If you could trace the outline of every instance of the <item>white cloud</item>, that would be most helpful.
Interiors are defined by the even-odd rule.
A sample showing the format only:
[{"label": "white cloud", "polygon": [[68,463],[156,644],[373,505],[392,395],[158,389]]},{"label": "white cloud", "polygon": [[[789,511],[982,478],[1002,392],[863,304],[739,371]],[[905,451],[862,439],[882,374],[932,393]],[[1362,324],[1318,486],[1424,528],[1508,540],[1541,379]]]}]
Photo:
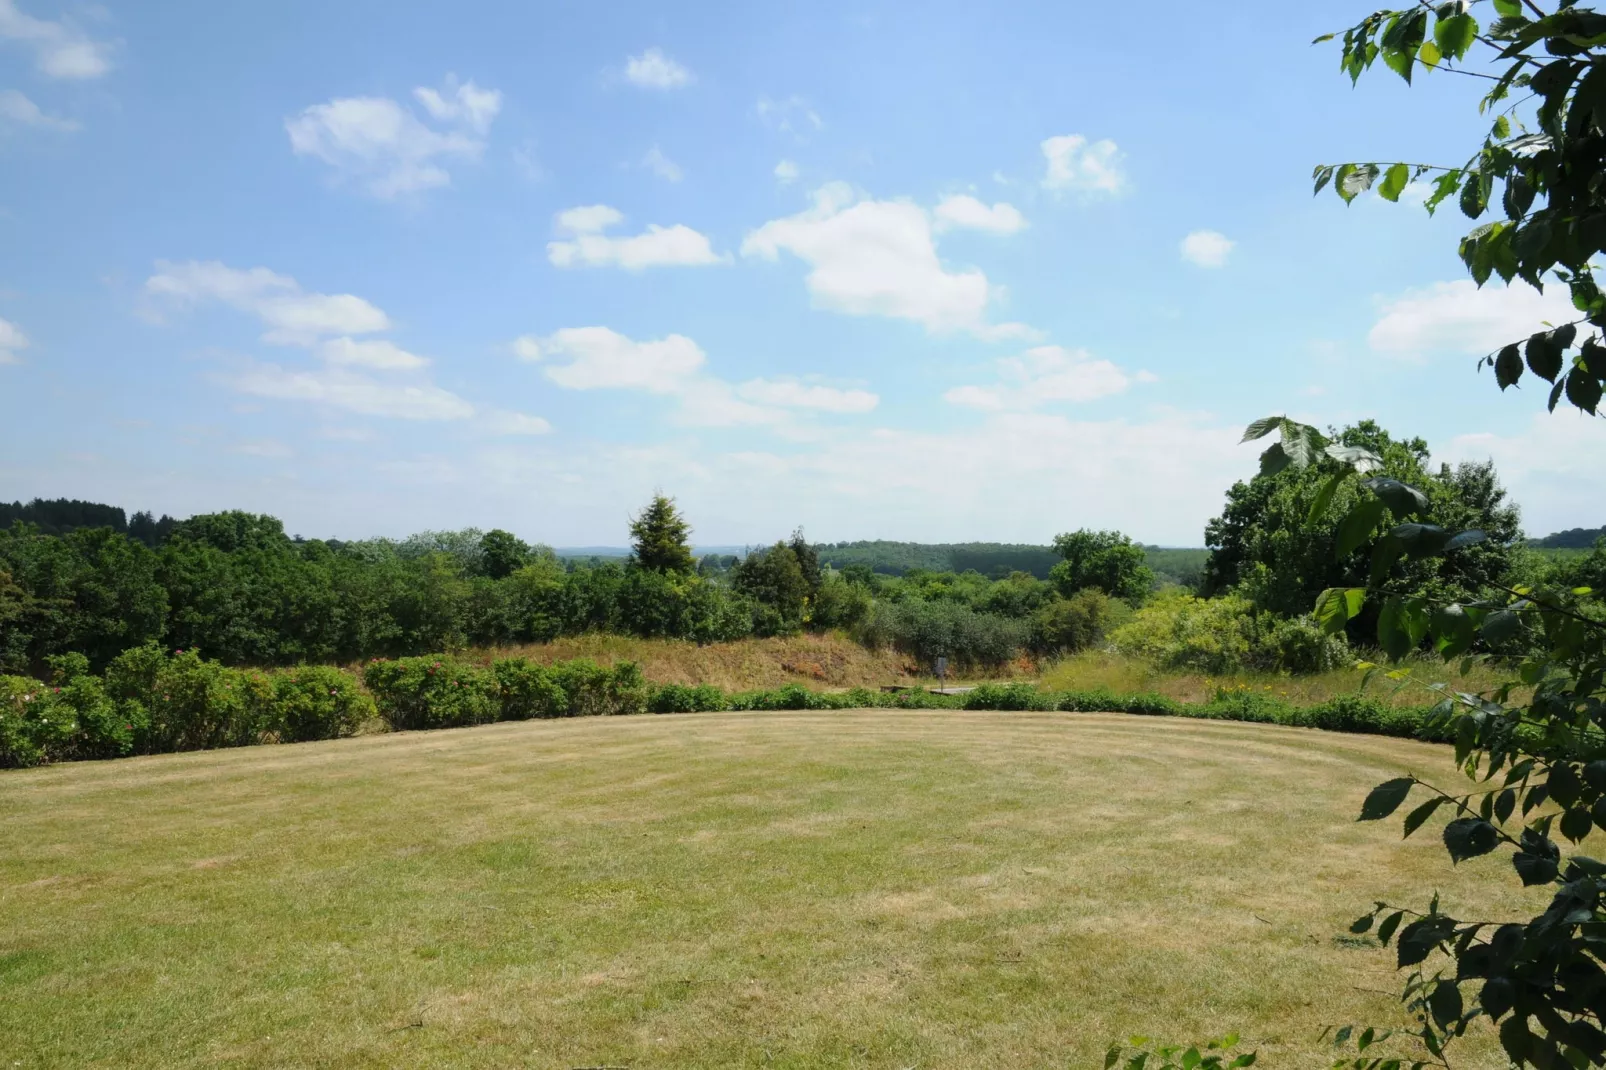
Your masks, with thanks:
[{"label": "white cloud", "polygon": [[37,69],[50,77],[68,79],[88,79],[102,76],[110,70],[110,46],[90,39],[82,30],[67,20],[51,21],[32,17],[21,12],[12,0],[0,0],[0,38],[19,41],[33,47]]},{"label": "white cloud", "polygon": [[1478,288],[1472,280],[1438,282],[1381,302],[1380,316],[1367,336],[1373,350],[1414,360],[1436,351],[1479,356],[1545,328],[1574,320],[1578,315],[1564,286],[1554,285],[1542,293],[1522,282]]},{"label": "white cloud", "polygon": [[262,268],[238,270],[219,263],[194,261],[181,263],[157,262],[157,271],[145,283],[150,298],[188,308],[211,300],[257,317],[268,329],[261,338],[269,344],[306,347],[315,351],[323,361],[321,368],[286,367],[273,363],[244,362],[239,369],[219,378],[234,391],[257,397],[310,403],[365,415],[417,420],[465,420],[480,414],[483,427],[499,434],[535,434],[545,422],[537,418],[493,409],[481,414],[470,402],[430,382],[422,373],[430,361],[385,339],[351,337],[390,329],[391,321],[383,311],[356,295],[306,293],[293,278]]},{"label": "white cloud", "polygon": [[1122,167],[1124,156],[1114,141],[1106,139],[1090,143],[1084,135],[1064,135],[1045,139],[1040,146],[1046,161],[1046,172],[1041,185],[1050,190],[1066,190],[1088,194],[1119,194],[1125,190],[1127,183]]},{"label": "white cloud", "polygon": [[0,317],[0,365],[17,364],[21,363],[21,358],[17,355],[17,351],[27,348],[30,342],[25,334],[14,324]]},{"label": "white cloud", "polygon": [[339,367],[308,370],[285,368],[275,364],[258,364],[225,378],[226,382],[239,392],[269,399],[311,402],[364,415],[419,420],[448,420],[467,419],[474,415],[474,407],[461,397],[426,382],[399,382],[380,380]]},{"label": "white cloud", "polygon": [[528,436],[549,434],[552,430],[551,424],[545,419],[517,412],[498,410],[493,410],[482,414],[479,420],[480,426],[493,434],[513,436]]},{"label": "white cloud", "polygon": [[424,87],[413,90],[415,96],[441,128],[430,127],[395,100],[383,97],[340,98],[309,107],[284,123],[295,154],[315,157],[330,165],[341,179],[358,182],[373,196],[389,199],[451,184],[451,174],[443,164],[452,160],[477,160],[483,151],[485,135],[500,106],[500,93],[448,79],[445,93]]},{"label": "white cloud", "polygon": [[453,125],[462,125],[484,136],[499,111],[502,97],[500,91],[479,89],[472,81],[460,84],[452,74],[445,81],[445,93],[428,87],[414,88],[414,96],[436,120]]},{"label": "white cloud", "polygon": [[659,177],[671,182],[680,182],[684,176],[682,169],[664,154],[658,146],[654,145],[648,152],[643,160],[643,166]]},{"label": "white cloud", "polygon": [[559,214],[556,220],[558,229],[570,232],[569,239],[550,242],[547,247],[549,261],[557,267],[594,266],[616,266],[635,271],[658,266],[699,266],[726,263],[730,257],[715,254],[708,237],[682,224],[668,227],[650,223],[643,234],[627,237],[612,237],[601,232],[624,220],[624,215],[609,206],[595,205],[571,209]]},{"label": "white cloud", "polygon": [[1026,220],[1017,209],[1008,203],[999,202],[989,207],[975,197],[961,194],[949,196],[939,203],[934,212],[940,229],[948,227],[959,227],[982,230],[998,234],[1012,234],[1026,227]]},{"label": "white cloud", "polygon": [[[543,361],[546,376],[557,384],[571,389],[624,388],[642,389],[655,393],[674,393],[705,364],[706,356],[694,340],[674,333],[660,340],[637,342],[606,327],[564,328],[541,340],[525,336],[515,341],[515,350],[523,359]],[[550,364],[551,358],[560,358],[565,363]]]},{"label": "white cloud", "polygon": [[1111,361],[1095,358],[1085,350],[1046,345],[1032,348],[1020,356],[997,360],[1000,382],[989,386],[964,385],[948,390],[943,396],[949,403],[996,412],[1017,412],[1031,409],[1048,402],[1086,402],[1124,392],[1133,380]]},{"label": "white cloud", "polygon": [[1606,421],[1575,410],[1563,402],[1554,413],[1536,411],[1526,427],[1515,431],[1471,433],[1454,437],[1438,459],[1449,461],[1492,461],[1511,498],[1522,505],[1524,527],[1530,535],[1540,536],[1573,527],[1598,525],[1601,519],[1594,505],[1606,498],[1606,472],[1599,460],[1606,452]]},{"label": "white cloud", "polygon": [[1199,230],[1190,233],[1181,241],[1180,248],[1182,258],[1198,266],[1208,268],[1219,268],[1224,266],[1235,243],[1217,231]]},{"label": "white cloud", "polygon": [[361,366],[381,370],[405,370],[422,368],[429,363],[427,359],[401,349],[389,341],[380,339],[354,340],[347,336],[327,340],[322,347],[322,356],[332,364]]},{"label": "white cloud", "polygon": [[310,344],[320,336],[365,334],[389,329],[391,323],[385,313],[363,299],[349,294],[305,293],[294,279],[260,267],[247,270],[234,269],[215,261],[157,262],[157,272],[145,281],[146,294],[188,307],[211,299],[257,316],[269,328],[263,340],[278,344]]},{"label": "white cloud", "polygon": [[797,164],[789,159],[782,159],[775,167],[773,173],[777,180],[783,184],[788,184],[797,180],[800,174],[800,170]]},{"label": "white cloud", "polygon": [[761,120],[779,132],[800,135],[804,129],[816,132],[824,127],[823,121],[802,96],[794,95],[778,100],[764,96],[759,99],[754,109]]},{"label": "white cloud", "polygon": [[8,123],[22,126],[66,132],[79,130],[80,126],[76,121],[50,115],[44,112],[30,99],[18,90],[0,90],[0,124]]},{"label": "white cloud", "polygon": [[873,409],[880,399],[868,391],[809,384],[793,379],[754,379],[737,386],[707,372],[707,356],[694,340],[674,333],[658,340],[637,341],[605,327],[564,328],[546,337],[523,336],[512,342],[512,351],[523,360],[542,363],[547,377],[559,386],[577,390],[610,389],[638,390],[674,399],[673,422],[684,426],[707,427],[763,426],[794,438],[808,434],[795,418],[798,412],[864,413]]},{"label": "white cloud", "polygon": [[793,379],[754,379],[741,384],[736,391],[743,398],[761,404],[785,408],[802,408],[837,413],[864,413],[872,411],[879,404],[879,397],[874,393],[859,389],[841,389],[822,385],[806,384]]},{"label": "white cloud", "polygon": [[805,283],[817,306],[853,315],[880,315],[917,321],[934,333],[965,329],[982,337],[997,337],[1000,329],[1009,335],[1031,330],[1020,325],[988,326],[986,314],[993,292],[984,273],[976,269],[949,271],[938,258],[930,215],[912,202],[859,199],[845,183],[831,183],[813,193],[813,207],[796,215],[771,221],[746,235],[741,253],[776,261],[783,250],[797,256],[811,266]]},{"label": "white cloud", "polygon": [[656,90],[668,90],[683,87],[694,81],[694,76],[689,69],[667,56],[659,48],[648,48],[642,55],[628,57],[625,72],[625,79],[638,87]]}]

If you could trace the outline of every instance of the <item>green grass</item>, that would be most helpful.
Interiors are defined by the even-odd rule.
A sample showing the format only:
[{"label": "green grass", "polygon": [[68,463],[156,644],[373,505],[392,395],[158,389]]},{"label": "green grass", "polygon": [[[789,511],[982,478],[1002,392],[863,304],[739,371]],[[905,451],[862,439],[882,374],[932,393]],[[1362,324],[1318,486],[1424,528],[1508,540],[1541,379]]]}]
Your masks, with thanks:
[{"label": "green grass", "polygon": [[[1107,1041],[1136,1032],[1185,1039],[1239,1029],[1268,1065],[1327,1065],[1316,1035],[1323,1025],[1354,1020],[1399,1024],[1389,955],[1344,932],[1371,900],[1441,891],[1449,907],[1482,917],[1536,908],[1497,856],[1450,868],[1432,829],[1403,844],[1396,828],[1353,822],[1367,788],[1405,768],[1450,781],[1448,752],[1422,743],[1249,725],[1099,715],[875,712],[663,716],[526,723],[61,766],[0,774],[0,1067],[1097,1067]],[[1483,1036],[1459,1066],[1502,1065]]]},{"label": "green grass", "polygon": [[[1247,690],[1262,693],[1301,706],[1313,705],[1346,694],[1354,694],[1365,684],[1364,694],[1396,706],[1429,706],[1443,697],[1426,689],[1427,683],[1450,682],[1459,691],[1482,692],[1512,678],[1483,664],[1474,665],[1466,676],[1460,674],[1457,666],[1432,658],[1409,659],[1398,667],[1387,666],[1370,675],[1354,667],[1301,675],[1250,673],[1209,674],[1158,669],[1141,660],[1103,651],[1092,651],[1063,658],[1045,666],[1040,674],[1040,685],[1053,691],[1102,689],[1125,694],[1155,692],[1185,703],[1207,703],[1220,690]],[[1401,674],[1390,680],[1387,671]]]}]

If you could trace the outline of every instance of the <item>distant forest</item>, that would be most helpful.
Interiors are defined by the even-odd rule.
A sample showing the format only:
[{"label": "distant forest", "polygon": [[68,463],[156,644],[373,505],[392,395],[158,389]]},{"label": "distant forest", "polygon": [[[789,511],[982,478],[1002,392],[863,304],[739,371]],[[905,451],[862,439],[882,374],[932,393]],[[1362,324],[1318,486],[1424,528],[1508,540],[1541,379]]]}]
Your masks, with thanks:
[{"label": "distant forest", "polygon": [[1596,541],[1606,536],[1606,527],[1592,529],[1580,528],[1570,529],[1552,534],[1543,538],[1531,540],[1529,545],[1542,549],[1590,549],[1595,545]]},{"label": "distant forest", "polygon": [[64,498],[53,500],[35,499],[27,503],[0,501],[0,529],[8,528],[15,522],[20,521],[37,526],[44,535],[63,535],[79,529],[92,528],[110,528],[154,548],[166,539],[179,521],[165,514],[157,520],[151,512],[136,512],[131,521],[121,507]]}]

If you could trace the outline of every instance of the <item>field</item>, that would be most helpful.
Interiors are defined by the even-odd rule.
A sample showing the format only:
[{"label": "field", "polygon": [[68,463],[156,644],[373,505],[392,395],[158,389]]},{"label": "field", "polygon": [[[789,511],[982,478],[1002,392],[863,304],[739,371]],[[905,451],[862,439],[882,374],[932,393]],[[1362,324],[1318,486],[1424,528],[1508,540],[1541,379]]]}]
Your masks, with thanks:
[{"label": "field", "polygon": [[[1329,1022],[1398,1022],[1388,956],[1344,927],[1370,900],[1438,887],[1448,903],[1481,916],[1528,907],[1496,856],[1450,869],[1433,834],[1402,844],[1397,829],[1352,820],[1369,786],[1405,768],[1450,779],[1446,751],[1425,744],[1250,725],[1097,715],[873,712],[584,719],[363,737],[335,742],[85,763],[0,774],[0,1066],[202,1067],[1075,1067],[1100,1065],[1105,1042],[1137,1031],[1184,1039],[1237,1028],[1262,1052],[1262,1065],[1326,1065],[1315,1035]],[[1502,1065],[1484,1041],[1461,1066]]]}]

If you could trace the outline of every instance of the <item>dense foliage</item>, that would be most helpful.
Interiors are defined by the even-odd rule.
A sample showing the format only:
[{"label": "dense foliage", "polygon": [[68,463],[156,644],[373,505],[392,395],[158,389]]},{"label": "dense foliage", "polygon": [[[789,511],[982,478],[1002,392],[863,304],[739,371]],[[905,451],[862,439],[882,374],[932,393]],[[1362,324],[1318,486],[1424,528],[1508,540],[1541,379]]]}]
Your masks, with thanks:
[{"label": "dense foliage", "polygon": [[170,651],[148,643],[120,654],[96,677],[81,654],[51,658],[50,681],[0,674],[0,767],[30,766],[57,761],[336,738],[364,729],[421,730],[540,718],[740,710],[856,709],[878,707],[1018,711],[1110,712],[1244,721],[1438,740],[1450,738],[1427,710],[1399,707],[1351,694],[1303,708],[1261,692],[1222,685],[1206,703],[1183,703],[1158,694],[1042,690],[1030,684],[983,684],[962,695],[936,695],[920,689],[815,691],[796,684],[767,691],[727,692],[713,686],[649,685],[631,661],[605,667],[584,659],[543,665],[516,656],[477,661],[445,653],[401,659],[373,659],[357,673],[317,665],[275,670],[234,669],[190,651]]}]

